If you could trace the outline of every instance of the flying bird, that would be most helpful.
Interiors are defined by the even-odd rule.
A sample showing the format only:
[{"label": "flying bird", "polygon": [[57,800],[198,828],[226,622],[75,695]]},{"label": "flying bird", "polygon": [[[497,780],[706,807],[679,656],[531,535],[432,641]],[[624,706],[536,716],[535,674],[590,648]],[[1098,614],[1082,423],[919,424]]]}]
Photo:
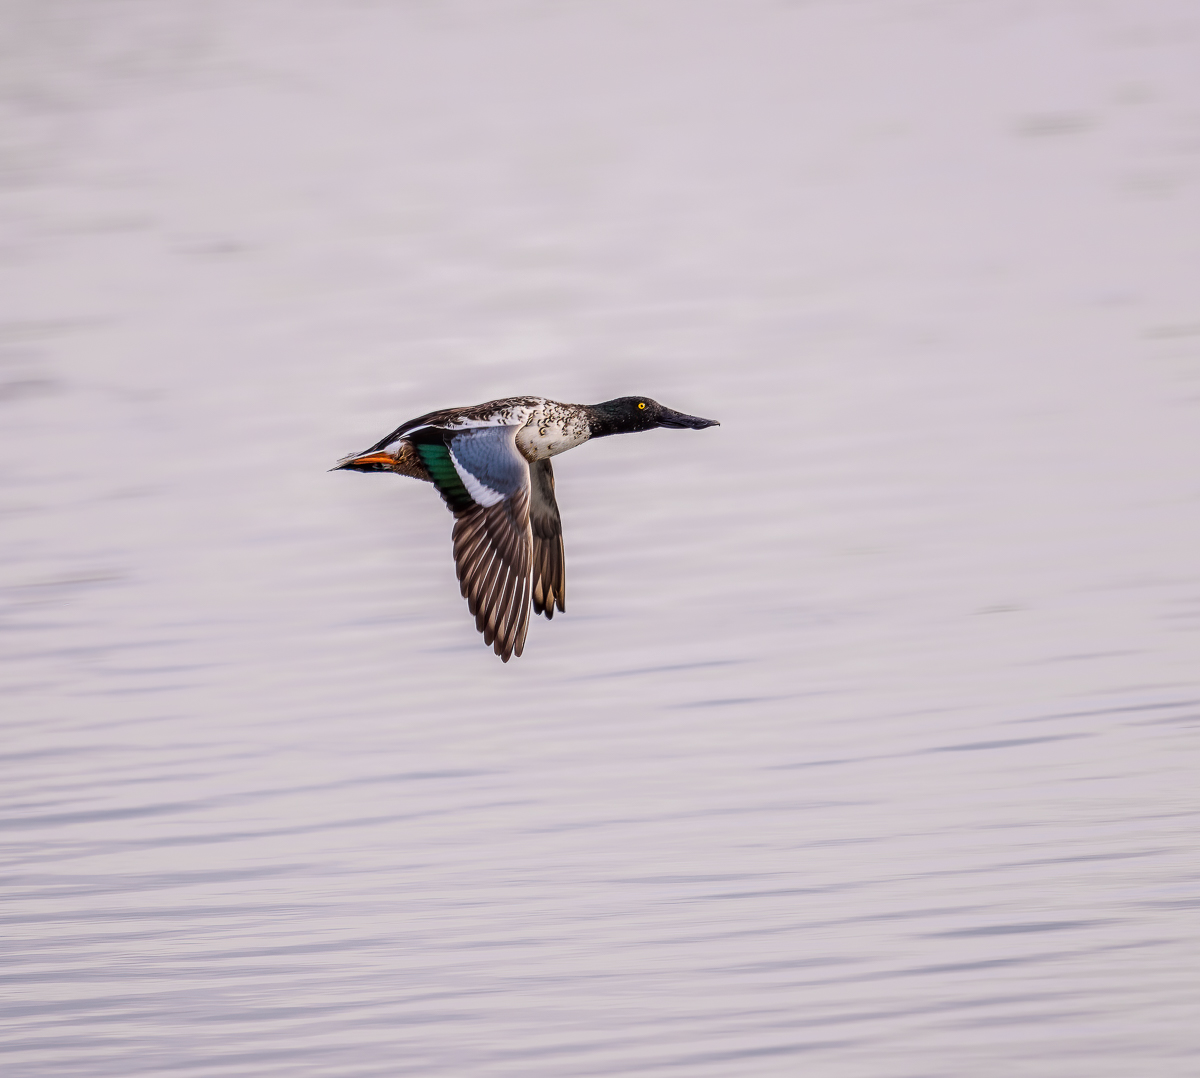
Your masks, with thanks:
[{"label": "flying bird", "polygon": [[521,656],[529,622],[529,608],[552,619],[555,608],[565,612],[565,567],[561,525],[550,458],[594,438],[655,428],[698,429],[719,425],[717,421],[679,413],[645,397],[623,397],[593,405],[565,404],[542,397],[509,397],[474,406],[436,411],[405,423],[364,452],[342,459],[333,470],[388,471],[434,483],[455,518],[452,535],[457,575],[463,595],[485,641],[506,664],[513,654]]}]

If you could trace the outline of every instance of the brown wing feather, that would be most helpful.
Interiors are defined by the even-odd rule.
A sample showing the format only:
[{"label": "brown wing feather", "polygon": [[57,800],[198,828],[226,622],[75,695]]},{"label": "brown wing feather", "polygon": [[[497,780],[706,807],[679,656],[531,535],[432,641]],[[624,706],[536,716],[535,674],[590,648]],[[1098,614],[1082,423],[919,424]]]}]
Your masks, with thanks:
[{"label": "brown wing feather", "polygon": [[552,619],[555,607],[565,612],[565,562],[560,513],[556,502],[552,467],[549,458],[535,462],[530,466],[531,496],[530,520],[533,546],[532,595],[534,612]]},{"label": "brown wing feather", "polygon": [[533,558],[528,489],[521,489],[511,496],[489,507],[475,506],[457,514],[453,531],[453,548],[460,588],[485,640],[506,663],[513,654],[521,655],[529,623],[530,573]]}]

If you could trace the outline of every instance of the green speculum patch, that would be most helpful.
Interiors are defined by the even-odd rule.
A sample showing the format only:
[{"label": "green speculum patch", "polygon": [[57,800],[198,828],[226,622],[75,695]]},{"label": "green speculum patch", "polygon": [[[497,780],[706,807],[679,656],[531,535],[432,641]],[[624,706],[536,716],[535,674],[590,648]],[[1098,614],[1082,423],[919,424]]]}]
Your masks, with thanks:
[{"label": "green speculum patch", "polygon": [[430,443],[417,445],[417,449],[436,486],[452,509],[457,512],[472,507],[475,503],[467,491],[450,457],[448,448],[444,444]]}]

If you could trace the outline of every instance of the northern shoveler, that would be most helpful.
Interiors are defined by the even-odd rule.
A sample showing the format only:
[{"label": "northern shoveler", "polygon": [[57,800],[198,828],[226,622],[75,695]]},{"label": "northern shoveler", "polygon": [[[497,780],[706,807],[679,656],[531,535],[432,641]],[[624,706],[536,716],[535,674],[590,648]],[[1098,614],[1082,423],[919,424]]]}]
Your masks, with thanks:
[{"label": "northern shoveler", "polygon": [[334,469],[393,472],[433,483],[454,515],[453,550],[462,593],[486,642],[506,663],[514,653],[521,656],[528,626],[530,598],[535,612],[552,619],[555,607],[565,612],[565,564],[560,519],[550,458],[593,438],[662,427],[700,429],[720,424],[713,420],[682,414],[644,397],[624,397],[594,405],[566,404],[538,397],[511,397],[474,406],[436,411],[403,424],[365,452],[342,459]]}]

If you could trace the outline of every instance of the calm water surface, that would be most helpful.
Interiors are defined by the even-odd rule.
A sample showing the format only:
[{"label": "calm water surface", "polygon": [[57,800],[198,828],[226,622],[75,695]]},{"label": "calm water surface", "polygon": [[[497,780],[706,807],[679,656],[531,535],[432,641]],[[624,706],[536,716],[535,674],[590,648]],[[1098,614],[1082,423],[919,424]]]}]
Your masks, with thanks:
[{"label": "calm water surface", "polygon": [[[0,706],[3,710],[0,1072],[17,1075],[863,1076],[1192,1076],[1200,1065],[1200,801],[1200,17],[1192,3],[602,3],[228,3],[0,2]],[[568,614],[532,627],[525,657],[504,667],[480,642],[456,590],[445,510],[429,488],[390,476],[331,474],[328,466],[423,410],[517,392],[585,402],[642,392],[723,426],[598,441],[556,464],[570,579]]]}]

